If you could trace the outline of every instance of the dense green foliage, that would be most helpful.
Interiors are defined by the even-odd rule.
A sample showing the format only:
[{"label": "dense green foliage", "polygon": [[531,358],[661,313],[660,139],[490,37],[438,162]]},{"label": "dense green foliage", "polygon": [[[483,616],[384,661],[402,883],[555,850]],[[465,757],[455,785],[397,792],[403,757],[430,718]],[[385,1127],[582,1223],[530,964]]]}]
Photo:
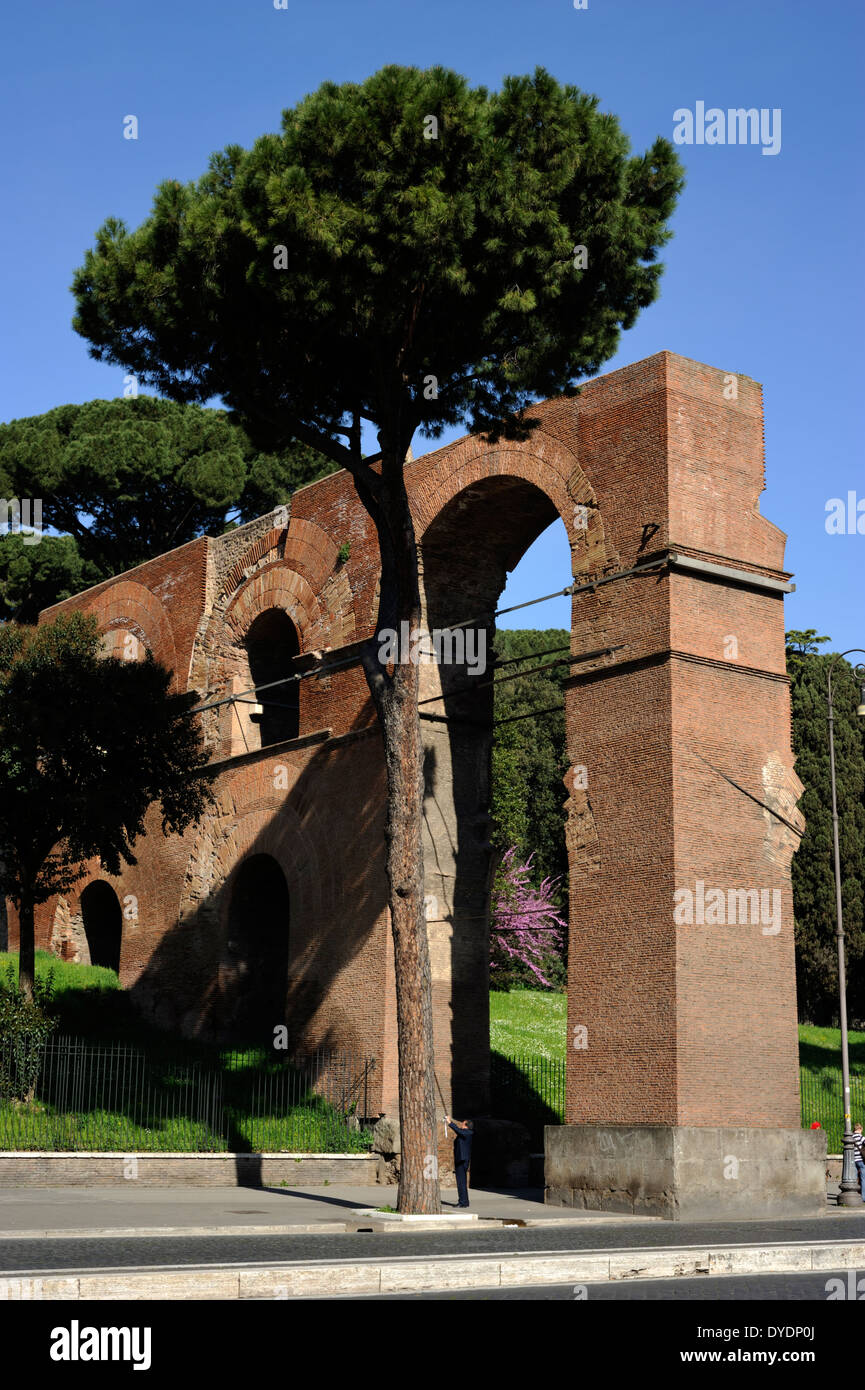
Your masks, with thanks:
[{"label": "dense green foliage", "polygon": [[29,1101],[33,1096],[39,1076],[44,1045],[56,1025],[50,1011],[53,998],[53,971],[49,970],[38,982],[31,998],[20,988],[13,965],[10,961],[0,976],[0,1101]]},{"label": "dense green foliage", "polygon": [[[807,826],[792,864],[796,937],[797,983],[800,1019],[824,1025],[838,1021],[838,984],[827,700],[827,673],[833,655],[818,652],[818,645],[828,640],[811,631],[788,633],[788,668],[791,680],[791,701],[796,772],[806,787],[799,804]],[[855,714],[861,691],[848,661],[838,661],[833,678],[837,793],[849,1019],[855,1024],[865,1023],[865,931],[863,881],[865,874],[865,720]]]},{"label": "dense green foliage", "polygon": [[[540,630],[499,630],[495,636],[496,677],[516,676],[513,680],[500,679],[495,688],[495,723],[492,762],[492,813],[496,824],[495,843],[502,852],[515,844],[521,859],[533,854],[534,877],[560,877],[561,885],[555,900],[567,909],[568,868],[564,837],[566,789],[563,780],[568,767],[564,719],[564,682],[569,674],[570,633],[563,629]],[[550,664],[564,659],[566,663],[550,668]]]},{"label": "dense green foliage", "polygon": [[[564,835],[566,788],[562,780],[567,769],[563,704],[563,681],[568,677],[569,633],[563,629],[533,630],[502,630],[496,632],[495,649],[497,655],[492,762],[492,813],[494,820],[494,843],[499,857],[515,845],[520,864],[532,856],[531,881],[538,888],[547,877],[554,881],[550,897],[559,915],[568,919],[568,866]],[[529,968],[517,960],[498,960],[495,989],[537,988],[537,979]],[[543,971],[557,990],[565,987],[568,933],[562,932],[561,949],[546,959]],[[500,869],[495,880],[495,895],[500,898],[504,884]]]},{"label": "dense green foliage", "polygon": [[42,415],[0,424],[0,497],[42,498],[42,526],[62,533],[61,539],[44,534],[37,544],[24,544],[21,535],[8,535],[0,543],[0,616],[31,623],[41,608],[204,534],[220,534],[228,525],[253,518],[288,500],[293,489],[332,470],[333,465],[307,446],[292,442],[278,455],[256,452],[243,430],[222,411],[141,396],[61,406]]},{"label": "dense green foliage", "polygon": [[[537,69],[534,76],[506,78],[500,93],[471,87],[454,71],[388,66],[359,84],[328,82],[283,115],[281,133],[264,135],[247,151],[234,144],[211,158],[209,171],[195,184],[162,183],[149,219],[132,233],[116,218],[106,221],[73,282],[78,308],[74,324],[99,359],[121,363],[162,393],[179,400],[224,399],[270,448],[297,437],[317,444],[338,461],[359,462],[357,427],[363,417],[376,423],[385,454],[399,449],[399,464],[417,427],[434,435],[458,420],[495,432],[533,396],[561,391],[613,355],[619,335],[656,296],[661,266],[656,261],[683,179],[673,146],[660,138],[644,156],[632,156],[615,116],[600,113],[597,100]],[[576,265],[576,244],[587,246],[587,265]],[[428,374],[436,376],[437,392],[426,389]]]},{"label": "dense green foliage", "polygon": [[144,831],[144,817],[151,804],[160,803],[164,832],[181,832],[199,818],[209,801],[207,762],[197,718],[191,714],[195,693],[169,694],[171,674],[147,655],[140,662],[103,657],[96,618],[76,612],[35,628],[9,623],[0,626],[0,888],[18,907],[21,932],[21,982],[33,990],[33,906],[69,889],[81,877],[87,860],[98,858],[107,873],[119,874],[122,861],[134,864],[133,844]]},{"label": "dense green foliage", "polygon": [[35,622],[41,610],[63,600],[100,581],[106,575],[95,565],[83,559],[74,537],[43,534],[37,544],[26,543],[22,534],[10,533],[0,538],[0,620],[11,620],[28,624]]}]

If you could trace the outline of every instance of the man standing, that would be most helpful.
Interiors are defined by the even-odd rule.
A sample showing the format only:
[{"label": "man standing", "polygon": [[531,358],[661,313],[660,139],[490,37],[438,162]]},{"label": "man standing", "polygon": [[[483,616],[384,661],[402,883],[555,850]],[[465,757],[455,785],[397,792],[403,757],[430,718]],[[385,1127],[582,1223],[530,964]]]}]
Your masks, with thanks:
[{"label": "man standing", "polygon": [[865,1155],[863,1151],[863,1129],[861,1123],[856,1123],[853,1127],[853,1141],[855,1149],[855,1161],[860,1188],[860,1193],[865,1203]]},{"label": "man standing", "polygon": [[454,1142],[454,1164],[458,1193],[458,1207],[469,1208],[467,1174],[471,1158],[471,1152],[473,1137],[473,1124],[471,1120],[460,1122],[454,1122],[450,1116],[446,1116],[446,1121],[449,1127],[453,1129],[457,1137]]}]

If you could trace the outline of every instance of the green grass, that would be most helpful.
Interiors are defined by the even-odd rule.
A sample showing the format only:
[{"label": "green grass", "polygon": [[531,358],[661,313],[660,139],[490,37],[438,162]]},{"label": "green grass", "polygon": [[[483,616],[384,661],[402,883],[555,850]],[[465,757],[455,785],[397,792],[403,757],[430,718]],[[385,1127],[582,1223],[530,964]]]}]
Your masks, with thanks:
[{"label": "green grass", "polygon": [[[53,969],[58,1032],[96,1040],[123,1040],[156,1053],[167,1049],[179,1060],[204,1060],[219,1066],[230,1049],[158,1033],[138,1018],[114,971],[63,961],[41,951],[36,953],[36,973],[42,979]],[[224,1141],[196,1121],[184,1118],[164,1120],[105,1111],[61,1116],[46,1105],[28,1115],[27,1147],[176,1150],[225,1149]],[[567,1001],[565,993],[536,990],[491,991],[490,1000],[490,1038],[492,1051],[507,1058],[543,1058],[563,1064],[567,1045]],[[234,1107],[234,1144],[252,1151],[361,1152],[368,1148],[368,1135],[334,1124],[335,1112],[311,1095],[283,1115],[252,1116]],[[840,1030],[804,1025],[798,1029],[804,1120],[818,1119],[827,1131],[831,1151],[837,1149],[840,1133]],[[850,1032],[850,1052],[854,1113],[865,1112],[865,1032]],[[233,1077],[245,1066],[260,1069],[273,1057],[260,1047],[234,1047]],[[0,1105],[0,1124],[8,1132],[15,1118],[9,1105]],[[10,961],[17,968],[17,956],[0,953],[0,976]],[[163,1085],[170,1090],[173,1082],[166,1075]],[[529,1075],[528,1065],[514,1069]]]},{"label": "green grass", "polygon": [[81,1113],[61,1113],[49,1106],[0,1103],[0,1132],[4,1148],[56,1151],[161,1152],[224,1152],[235,1149],[242,1152],[362,1153],[369,1149],[369,1136],[361,1130],[343,1130],[334,1111],[330,1116],[311,1106],[297,1106],[284,1115],[256,1116],[237,1114],[234,1118],[234,1141],[230,1144],[204,1124],[183,1116],[153,1121],[147,1126],[135,1122],[120,1111],[95,1110]]},{"label": "green grass", "polygon": [[[522,990],[506,992],[492,992],[490,997],[491,1045],[493,1052],[516,1059],[542,1056],[563,1064],[566,1054],[567,1030],[566,995],[537,990]],[[829,1152],[839,1152],[841,1143],[843,1112],[841,1077],[840,1029],[801,1025],[799,1029],[799,1059],[801,1071],[802,1121],[807,1128],[814,1119],[826,1130]],[[849,1032],[852,1117],[865,1119],[865,1032]],[[529,1077],[529,1063],[517,1060],[513,1069]]]},{"label": "green grass", "polygon": [[[52,970],[57,1000],[71,992],[86,990],[103,994],[122,989],[116,971],[103,967],[86,965],[62,960],[47,952],[36,950],[35,955],[35,971],[37,979],[45,980]],[[4,976],[10,964],[17,979],[18,953],[0,953],[0,976]]]},{"label": "green grass", "polygon": [[510,991],[492,991],[490,995],[490,1042],[492,1050],[502,1055],[542,1057],[561,1061],[565,1059],[567,1020],[567,996],[563,993],[534,990],[514,990]]},{"label": "green grass", "polygon": [[[138,1017],[115,971],[63,961],[43,951],[36,952],[36,976],[44,981],[53,970],[54,996],[52,1011],[58,1018],[55,1036],[68,1036],[95,1046],[121,1041],[147,1059],[133,1063],[128,1054],[103,1053],[96,1069],[102,1086],[99,1105],[89,1104],[81,1095],[66,1109],[67,1093],[51,1089],[61,1084],[59,1072],[52,1082],[44,1072],[34,1103],[0,1102],[0,1146],[14,1149],[135,1151],[348,1152],[368,1152],[370,1133],[349,1126],[345,1117],[322,1097],[285,1077],[285,1060],[275,1059],[273,1051],[257,1045],[219,1045],[157,1031]],[[215,1129],[197,1116],[202,1099],[193,1063],[201,1063],[210,1087],[217,1081],[223,1097],[225,1130]],[[17,955],[0,952],[0,979],[10,963],[17,976]]]},{"label": "green grass", "polygon": [[[37,980],[45,980],[53,970],[55,995],[52,1011],[58,1019],[57,1033],[96,1041],[113,1042],[121,1039],[128,1044],[159,1045],[160,1034],[138,1014],[127,991],[121,987],[117,973],[105,967],[98,967],[62,960],[44,951],[35,951],[35,971]],[[10,963],[17,979],[18,953],[0,953],[0,978],[4,978]]]},{"label": "green grass", "polygon": [[[840,1029],[818,1027],[810,1025],[799,1025],[799,1044],[800,1064],[809,1071],[818,1072],[825,1068],[840,1068]],[[865,1076],[865,1032],[850,1031],[848,1037],[851,1077],[858,1075]]]}]

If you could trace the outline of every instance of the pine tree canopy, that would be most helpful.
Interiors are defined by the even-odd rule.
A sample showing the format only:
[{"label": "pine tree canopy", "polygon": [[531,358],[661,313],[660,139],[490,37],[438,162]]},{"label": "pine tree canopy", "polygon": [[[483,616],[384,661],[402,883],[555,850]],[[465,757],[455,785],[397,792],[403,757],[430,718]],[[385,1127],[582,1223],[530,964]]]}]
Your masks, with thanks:
[{"label": "pine tree canopy", "polygon": [[41,415],[0,424],[0,497],[42,499],[42,527],[61,533],[62,540],[45,533],[37,544],[24,544],[21,535],[9,534],[0,541],[0,616],[31,622],[40,609],[205,533],[220,534],[228,524],[257,516],[289,498],[295,488],[333,469],[332,463],[296,440],[277,453],[262,455],[225,411],[142,396],[62,406]]},{"label": "pine tree canopy", "polygon": [[499,93],[472,87],[454,71],[388,66],[361,83],[325,84],[283,115],[281,132],[215,154],[198,183],[161,183],[149,218],[133,232],[115,218],[105,222],[74,279],[75,329],[89,340],[93,357],[125,365],[143,383],[179,401],[224,400],[266,449],[300,438],[341,464],[358,459],[361,421],[375,424],[384,453],[404,454],[416,428],[435,438],[448,423],[463,422],[492,436],[521,429],[509,416],[536,398],[572,389],[578,377],[595,373],[615,349],[620,334],[655,297],[661,269],[657,259],[683,178],[672,144],[659,138],[644,155],[633,156],[615,116],[599,112],[597,100],[537,69],[533,76],[506,78]]}]

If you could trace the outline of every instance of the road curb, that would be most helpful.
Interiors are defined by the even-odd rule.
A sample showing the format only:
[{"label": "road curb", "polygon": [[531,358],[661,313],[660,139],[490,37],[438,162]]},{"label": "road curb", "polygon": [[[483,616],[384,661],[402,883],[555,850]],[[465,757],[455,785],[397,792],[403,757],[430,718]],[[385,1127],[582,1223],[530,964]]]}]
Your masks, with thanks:
[{"label": "road curb", "polygon": [[353,1222],[349,1227],[343,1222],[318,1223],[264,1226],[260,1225],[192,1226],[86,1228],[78,1229],[35,1229],[20,1231],[0,1230],[0,1241],[21,1240],[105,1239],[111,1238],[139,1239],[144,1238],[225,1236],[326,1234],[331,1233],[344,1234],[355,1229]]},{"label": "road curb", "polygon": [[447,1256],[436,1258],[398,1257],[257,1266],[242,1265],[154,1270],[104,1270],[70,1275],[33,1271],[24,1276],[0,1279],[0,1299],[23,1300],[252,1300],[384,1295],[476,1288],[516,1288],[527,1285],[595,1283],[755,1274],[828,1272],[865,1266],[865,1241],[816,1242],[686,1247],[505,1255]]},{"label": "road curb", "polygon": [[[372,1229],[376,1233],[413,1235],[435,1229],[466,1230],[466,1226],[450,1218],[416,1217],[394,1221],[392,1213],[377,1213],[373,1216],[352,1216],[350,1221],[322,1220],[312,1223],[287,1224],[115,1227],[104,1228],[0,1230],[0,1241],[23,1240],[103,1239],[114,1238],[134,1239],[151,1237],[268,1236],[343,1234]],[[467,1228],[473,1231],[490,1227],[559,1228],[584,1228],[590,1225],[607,1225],[622,1224],[622,1218],[612,1219],[601,1214],[597,1216],[526,1218],[485,1216],[478,1214],[476,1220]],[[643,1216],[638,1223],[660,1223],[664,1218]]]}]

